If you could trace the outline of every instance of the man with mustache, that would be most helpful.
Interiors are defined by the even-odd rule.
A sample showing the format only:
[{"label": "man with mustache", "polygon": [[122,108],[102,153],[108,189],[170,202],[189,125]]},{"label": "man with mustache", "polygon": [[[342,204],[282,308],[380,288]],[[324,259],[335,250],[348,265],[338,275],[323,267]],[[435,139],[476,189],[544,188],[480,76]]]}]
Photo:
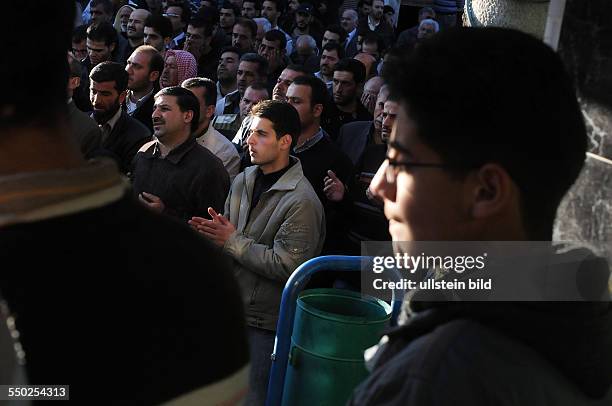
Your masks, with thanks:
[{"label": "man with mustache", "polygon": [[131,12],[128,22],[127,29],[127,34],[129,45],[131,50],[133,50],[139,46],[144,44],[144,30],[145,22],[151,14],[150,12],[144,9],[137,9]]},{"label": "man with mustache", "polygon": [[133,158],[141,146],[150,140],[150,132],[142,123],[131,117],[121,109],[121,105],[125,102],[129,77],[123,66],[117,63],[106,61],[97,65],[90,74],[90,99],[93,106],[92,116],[99,126],[102,132],[101,149],[95,152],[94,155],[110,156],[116,161],[121,172],[127,173]]},{"label": "man with mustache", "polygon": [[155,140],[143,146],[135,157],[132,177],[134,194],[146,206],[155,211],[186,221],[195,216],[207,216],[208,207],[221,211],[230,185],[228,173],[220,160],[209,150],[197,142],[195,134],[199,126],[200,107],[197,97],[189,90],[178,86],[165,88],[155,95],[154,111],[152,116]]}]

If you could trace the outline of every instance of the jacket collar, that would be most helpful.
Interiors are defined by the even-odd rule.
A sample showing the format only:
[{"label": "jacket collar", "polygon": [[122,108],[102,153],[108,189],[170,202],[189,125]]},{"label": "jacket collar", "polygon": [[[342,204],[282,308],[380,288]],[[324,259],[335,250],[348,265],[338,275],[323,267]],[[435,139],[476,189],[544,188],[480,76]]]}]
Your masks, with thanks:
[{"label": "jacket collar", "polygon": [[[293,164],[291,167],[268,191],[288,191],[295,190],[299,181],[304,177],[300,160],[296,157],[290,155],[290,159]],[[258,166],[254,165],[245,169],[245,180],[250,191],[253,187],[257,173]]]}]

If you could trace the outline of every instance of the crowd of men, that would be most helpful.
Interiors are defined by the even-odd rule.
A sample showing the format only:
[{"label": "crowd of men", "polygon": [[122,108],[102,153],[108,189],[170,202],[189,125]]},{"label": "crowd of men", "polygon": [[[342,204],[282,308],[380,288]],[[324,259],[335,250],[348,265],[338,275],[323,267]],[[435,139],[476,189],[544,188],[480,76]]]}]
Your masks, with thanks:
[{"label": "crowd of men", "polygon": [[[63,191],[60,197],[33,199],[32,205],[73,200],[65,222],[39,221],[37,241],[61,227],[74,258],[65,261],[72,278],[79,266],[90,265],[97,279],[114,266],[126,267],[127,276],[111,270],[111,281],[125,285],[115,291],[109,279],[76,295],[84,304],[100,298],[101,292],[134,305],[128,316],[117,318],[118,334],[128,335],[125,346],[141,347],[138,358],[117,375],[127,383],[135,375],[134,386],[117,389],[128,399],[143,405],[188,394],[226,404],[264,405],[266,396],[281,295],[286,281],[300,264],[321,254],[359,255],[362,242],[398,240],[550,238],[548,216],[534,229],[520,229],[518,189],[510,187],[508,174],[498,166],[488,168],[472,180],[473,193],[465,192],[463,201],[444,198],[443,193],[457,190],[453,180],[434,178],[447,173],[431,171],[432,177],[413,184],[401,176],[412,167],[406,159],[422,160],[421,166],[444,166],[439,159],[454,160],[469,144],[452,143],[458,150],[448,151],[441,140],[427,141],[439,154],[402,140],[398,134],[415,132],[406,112],[406,102],[415,102],[400,78],[408,57],[461,21],[462,1],[434,1],[434,7],[423,7],[412,27],[399,31],[400,4],[381,0],[290,0],[211,0],[61,1],[58,8],[74,2],[76,11],[70,34],[71,48],[67,55],[68,79],[63,98],[68,104],[69,139],[31,156],[43,162],[23,169],[75,169],[70,177],[54,172],[45,182]],[[102,375],[85,385],[77,376],[80,366],[52,371],[51,345],[67,348],[59,339],[40,344],[44,328],[52,328],[49,319],[21,303],[49,296],[36,287],[30,297],[14,287],[26,281],[0,279],[0,289],[14,309],[32,320],[22,326],[24,345],[33,348],[28,374],[35,383],[54,376],[84,385],[73,392],[77,398]],[[445,90],[451,94],[435,114],[461,119],[451,106],[463,93],[442,85],[462,80],[448,67],[426,78],[445,78],[440,84],[418,83],[418,73],[428,62],[425,50],[421,62],[411,61],[414,72],[409,77],[417,95],[428,99],[410,111],[427,132],[450,126],[436,124],[430,113]],[[572,161],[545,211],[547,216],[576,177],[584,147],[579,139],[567,155]],[[27,233],[21,222],[54,217],[53,211],[40,211],[32,217],[19,211],[5,224],[19,224],[2,240],[17,252]],[[369,382],[352,403],[374,404],[383,398]],[[359,281],[330,279],[310,283],[359,289]],[[113,344],[87,361],[106,365],[104,359],[115,359]],[[91,317],[109,321],[101,302],[91,309]],[[43,22],[42,11],[66,20],[48,3],[34,13]],[[479,223],[472,228],[461,215],[473,211],[470,221],[484,223],[494,217],[493,229]],[[62,116],[59,110],[41,108],[39,119]],[[88,338],[97,334],[95,320],[82,324]],[[176,324],[186,335],[161,328],[154,323]],[[62,134],[62,125],[50,124],[39,131]],[[26,178],[21,185],[30,193],[41,185]],[[191,272],[203,273],[201,285],[189,283]],[[28,266],[38,266],[44,255],[27,258]],[[198,376],[198,365],[217,368]],[[443,45],[438,45],[448,58],[459,58]],[[142,304],[126,298],[136,289]],[[69,310],[68,294],[57,307]],[[440,187],[438,195],[424,193],[428,187]],[[108,330],[99,337],[111,343],[113,336]],[[37,144],[43,137],[23,130]],[[492,155],[503,168],[506,155]],[[156,298],[162,301],[151,309],[143,308]],[[112,236],[117,228],[125,231],[120,240]],[[110,315],[121,312],[119,304],[108,309]],[[57,240],[43,250],[61,249]],[[475,207],[459,209],[473,197]],[[46,52],[62,50],[61,40]],[[151,276],[141,287],[142,271]],[[102,200],[92,206],[90,193]],[[57,55],[44,53],[58,66]],[[127,255],[124,263],[115,263],[120,254]],[[71,149],[72,142],[80,147],[80,155]],[[471,164],[486,164],[488,156]],[[406,218],[405,205],[414,211]],[[128,348],[119,353],[130,358]],[[2,117],[13,114],[4,108]]]}]

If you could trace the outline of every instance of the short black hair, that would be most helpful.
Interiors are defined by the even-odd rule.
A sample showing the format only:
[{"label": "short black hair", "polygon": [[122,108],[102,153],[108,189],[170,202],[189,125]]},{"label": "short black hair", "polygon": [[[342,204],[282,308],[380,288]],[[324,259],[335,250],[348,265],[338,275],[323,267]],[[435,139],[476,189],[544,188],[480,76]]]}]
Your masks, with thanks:
[{"label": "short black hair", "polygon": [[437,152],[445,163],[465,170],[446,169],[460,176],[470,170],[488,163],[496,163],[504,168],[520,190],[522,221],[530,239],[550,240],[556,211],[561,199],[576,179],[584,163],[587,141],[586,129],[573,85],[559,56],[540,40],[515,30],[489,27],[444,30],[424,42],[410,54],[405,54],[389,63],[389,69],[385,68],[385,80],[389,83],[391,93],[399,97],[406,112],[415,123],[419,140]]},{"label": "short black hair", "polygon": [[181,14],[181,20],[183,23],[187,23],[191,18],[191,10],[189,6],[186,1],[182,0],[178,1],[176,1],[172,4],[168,4],[167,8],[172,7],[180,7],[182,11]]},{"label": "short black hair", "polygon": [[342,45],[335,43],[328,43],[323,47],[323,51],[336,51],[339,59],[343,59],[345,55],[344,52],[344,48]]},{"label": "short black hair", "polygon": [[246,28],[251,32],[253,41],[256,37],[257,33],[257,24],[251,19],[240,17],[236,19],[235,25],[239,25]]},{"label": "short black hair", "polygon": [[361,8],[364,4],[372,6],[371,5],[373,4],[373,0],[359,0],[358,3],[358,8]]},{"label": "short black hair", "polygon": [[95,66],[89,74],[90,79],[98,83],[115,81],[115,89],[120,93],[126,90],[128,85],[129,75],[122,64],[109,61],[105,61]]},{"label": "short black hair", "polygon": [[96,7],[100,4],[104,10],[104,12],[110,16],[114,15],[113,14],[113,5],[111,1],[112,0],[91,0],[90,7],[91,8]]},{"label": "short black hair", "polygon": [[352,73],[355,83],[360,84],[364,82],[366,74],[366,69],[363,63],[357,60],[350,58],[344,58],[339,61],[335,66],[334,71],[347,71]]},{"label": "short black hair", "polygon": [[346,32],[340,25],[336,24],[332,24],[325,28],[325,31],[328,31],[333,33],[339,35],[339,42],[341,45],[345,41],[347,37],[347,33]]},{"label": "short black hair", "polygon": [[92,25],[88,27],[87,32],[87,39],[94,41],[99,42],[103,41],[107,47],[113,44],[118,44],[118,36],[117,32],[111,23],[107,22],[103,22],[96,25]]},{"label": "short black hair", "polygon": [[199,110],[200,108],[198,98],[189,90],[179,86],[170,86],[162,89],[155,94],[154,98],[156,99],[161,96],[175,96],[177,100],[177,104],[181,112],[186,112],[190,110],[193,112],[193,117],[191,123],[191,132],[194,133],[197,129],[199,125]]},{"label": "short black hair", "polygon": [[263,3],[263,2],[267,1],[271,2],[275,4],[276,10],[278,13],[283,14],[285,10],[284,5],[285,7],[285,2],[281,0],[262,0],[262,5]]},{"label": "short black hair", "polygon": [[271,100],[263,100],[256,104],[251,110],[250,115],[256,117],[264,118],[270,120],[278,140],[286,134],[290,135],[292,139],[290,150],[294,148],[297,143],[298,138],[301,132],[301,127],[299,115],[296,109],[286,102]]},{"label": "short black hair", "polygon": [[[0,94],[0,128],[7,129],[25,125],[39,125],[48,127],[56,124],[61,118],[67,116],[66,93],[69,70],[67,59],[67,52],[71,47],[75,10],[74,1],[64,0],[47,1],[21,0],[17,2],[3,2],[3,13],[9,17],[0,26],[0,33],[3,38],[11,38],[2,46],[6,55],[19,55],[38,39],[46,36],[45,45],[37,50],[37,57],[23,64],[6,62],[0,64],[0,81],[3,90]],[[44,94],[45,99],[44,103],[32,103],[33,94]],[[49,80],[32,80],[39,77],[42,71]],[[31,25],[25,31],[22,27],[25,20]]]},{"label": "short black hair", "polygon": [[233,46],[226,46],[222,48],[220,54],[219,52],[219,56],[222,56],[224,53],[229,52],[237,54],[239,58],[240,58],[242,54],[240,50],[237,48]]},{"label": "short black hair", "polygon": [[254,9],[257,10],[261,10],[261,3],[263,3],[259,0],[244,0],[243,3],[244,4],[246,2],[253,3],[254,5]]},{"label": "short black hair", "polygon": [[152,14],[153,15],[148,16],[144,24],[145,27],[150,27],[163,38],[172,38],[173,30],[171,21],[166,17],[160,15],[156,15]]},{"label": "short black hair", "polygon": [[235,5],[229,1],[224,1],[219,9],[219,10],[223,9],[232,10],[233,13],[235,18],[236,18],[240,17],[241,13],[239,8]]},{"label": "short black hair", "polygon": [[329,95],[326,85],[319,79],[313,76],[308,76],[300,76],[295,78],[292,85],[300,85],[307,86],[311,88],[311,106],[313,107],[317,104],[322,104],[324,107],[328,105]]},{"label": "short black hair", "polygon": [[189,21],[188,25],[192,26],[194,28],[198,29],[203,28],[203,33],[204,37],[208,38],[212,36],[213,34],[213,24],[208,20],[200,16],[196,16]]},{"label": "short black hair", "polygon": [[375,32],[370,31],[366,33],[365,33],[362,39],[362,44],[371,43],[376,43],[377,45],[377,50],[379,54],[382,54],[384,50],[385,44],[381,36]]},{"label": "short black hair", "polygon": [[278,41],[279,43],[279,50],[282,51],[286,49],[286,45],[287,41],[285,34],[281,31],[277,29],[273,29],[265,33],[263,39],[274,42],[274,41]]},{"label": "short black hair", "polygon": [[215,106],[217,99],[217,90],[215,82],[208,78],[196,77],[184,80],[181,87],[191,90],[193,88],[204,88],[205,92],[204,96],[205,106]]},{"label": "short black hair", "polygon": [[291,70],[302,73],[303,75],[307,76],[312,75],[312,72],[305,68],[304,65],[295,64],[291,64],[284,68],[290,70]]},{"label": "short black hair", "polygon": [[268,68],[268,61],[262,56],[252,52],[244,54],[240,58],[240,62],[253,62],[258,64],[257,72],[259,77],[266,77]]}]

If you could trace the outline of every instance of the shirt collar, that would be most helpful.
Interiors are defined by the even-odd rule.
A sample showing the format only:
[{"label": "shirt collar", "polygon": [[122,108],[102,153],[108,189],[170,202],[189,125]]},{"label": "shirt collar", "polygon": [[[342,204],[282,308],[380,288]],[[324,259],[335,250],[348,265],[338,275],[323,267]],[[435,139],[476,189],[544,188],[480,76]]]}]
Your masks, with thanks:
[{"label": "shirt collar", "polygon": [[155,90],[155,87],[153,87],[150,92],[145,95],[139,99],[134,102],[132,102],[131,94],[132,96],[133,92],[130,90],[128,90],[127,99],[128,102],[131,102],[135,104],[139,107],[143,103],[150,97],[151,97]]},{"label": "shirt collar", "polygon": [[176,45],[174,46],[178,46],[179,42],[185,37],[185,33],[183,32],[180,33],[180,34],[173,38],[173,43]]},{"label": "shirt collar", "polygon": [[312,147],[324,137],[324,133],[322,129],[323,128],[319,128],[319,131],[312,137],[300,145],[296,146],[294,149],[294,153],[297,154],[305,151],[311,148]]}]

